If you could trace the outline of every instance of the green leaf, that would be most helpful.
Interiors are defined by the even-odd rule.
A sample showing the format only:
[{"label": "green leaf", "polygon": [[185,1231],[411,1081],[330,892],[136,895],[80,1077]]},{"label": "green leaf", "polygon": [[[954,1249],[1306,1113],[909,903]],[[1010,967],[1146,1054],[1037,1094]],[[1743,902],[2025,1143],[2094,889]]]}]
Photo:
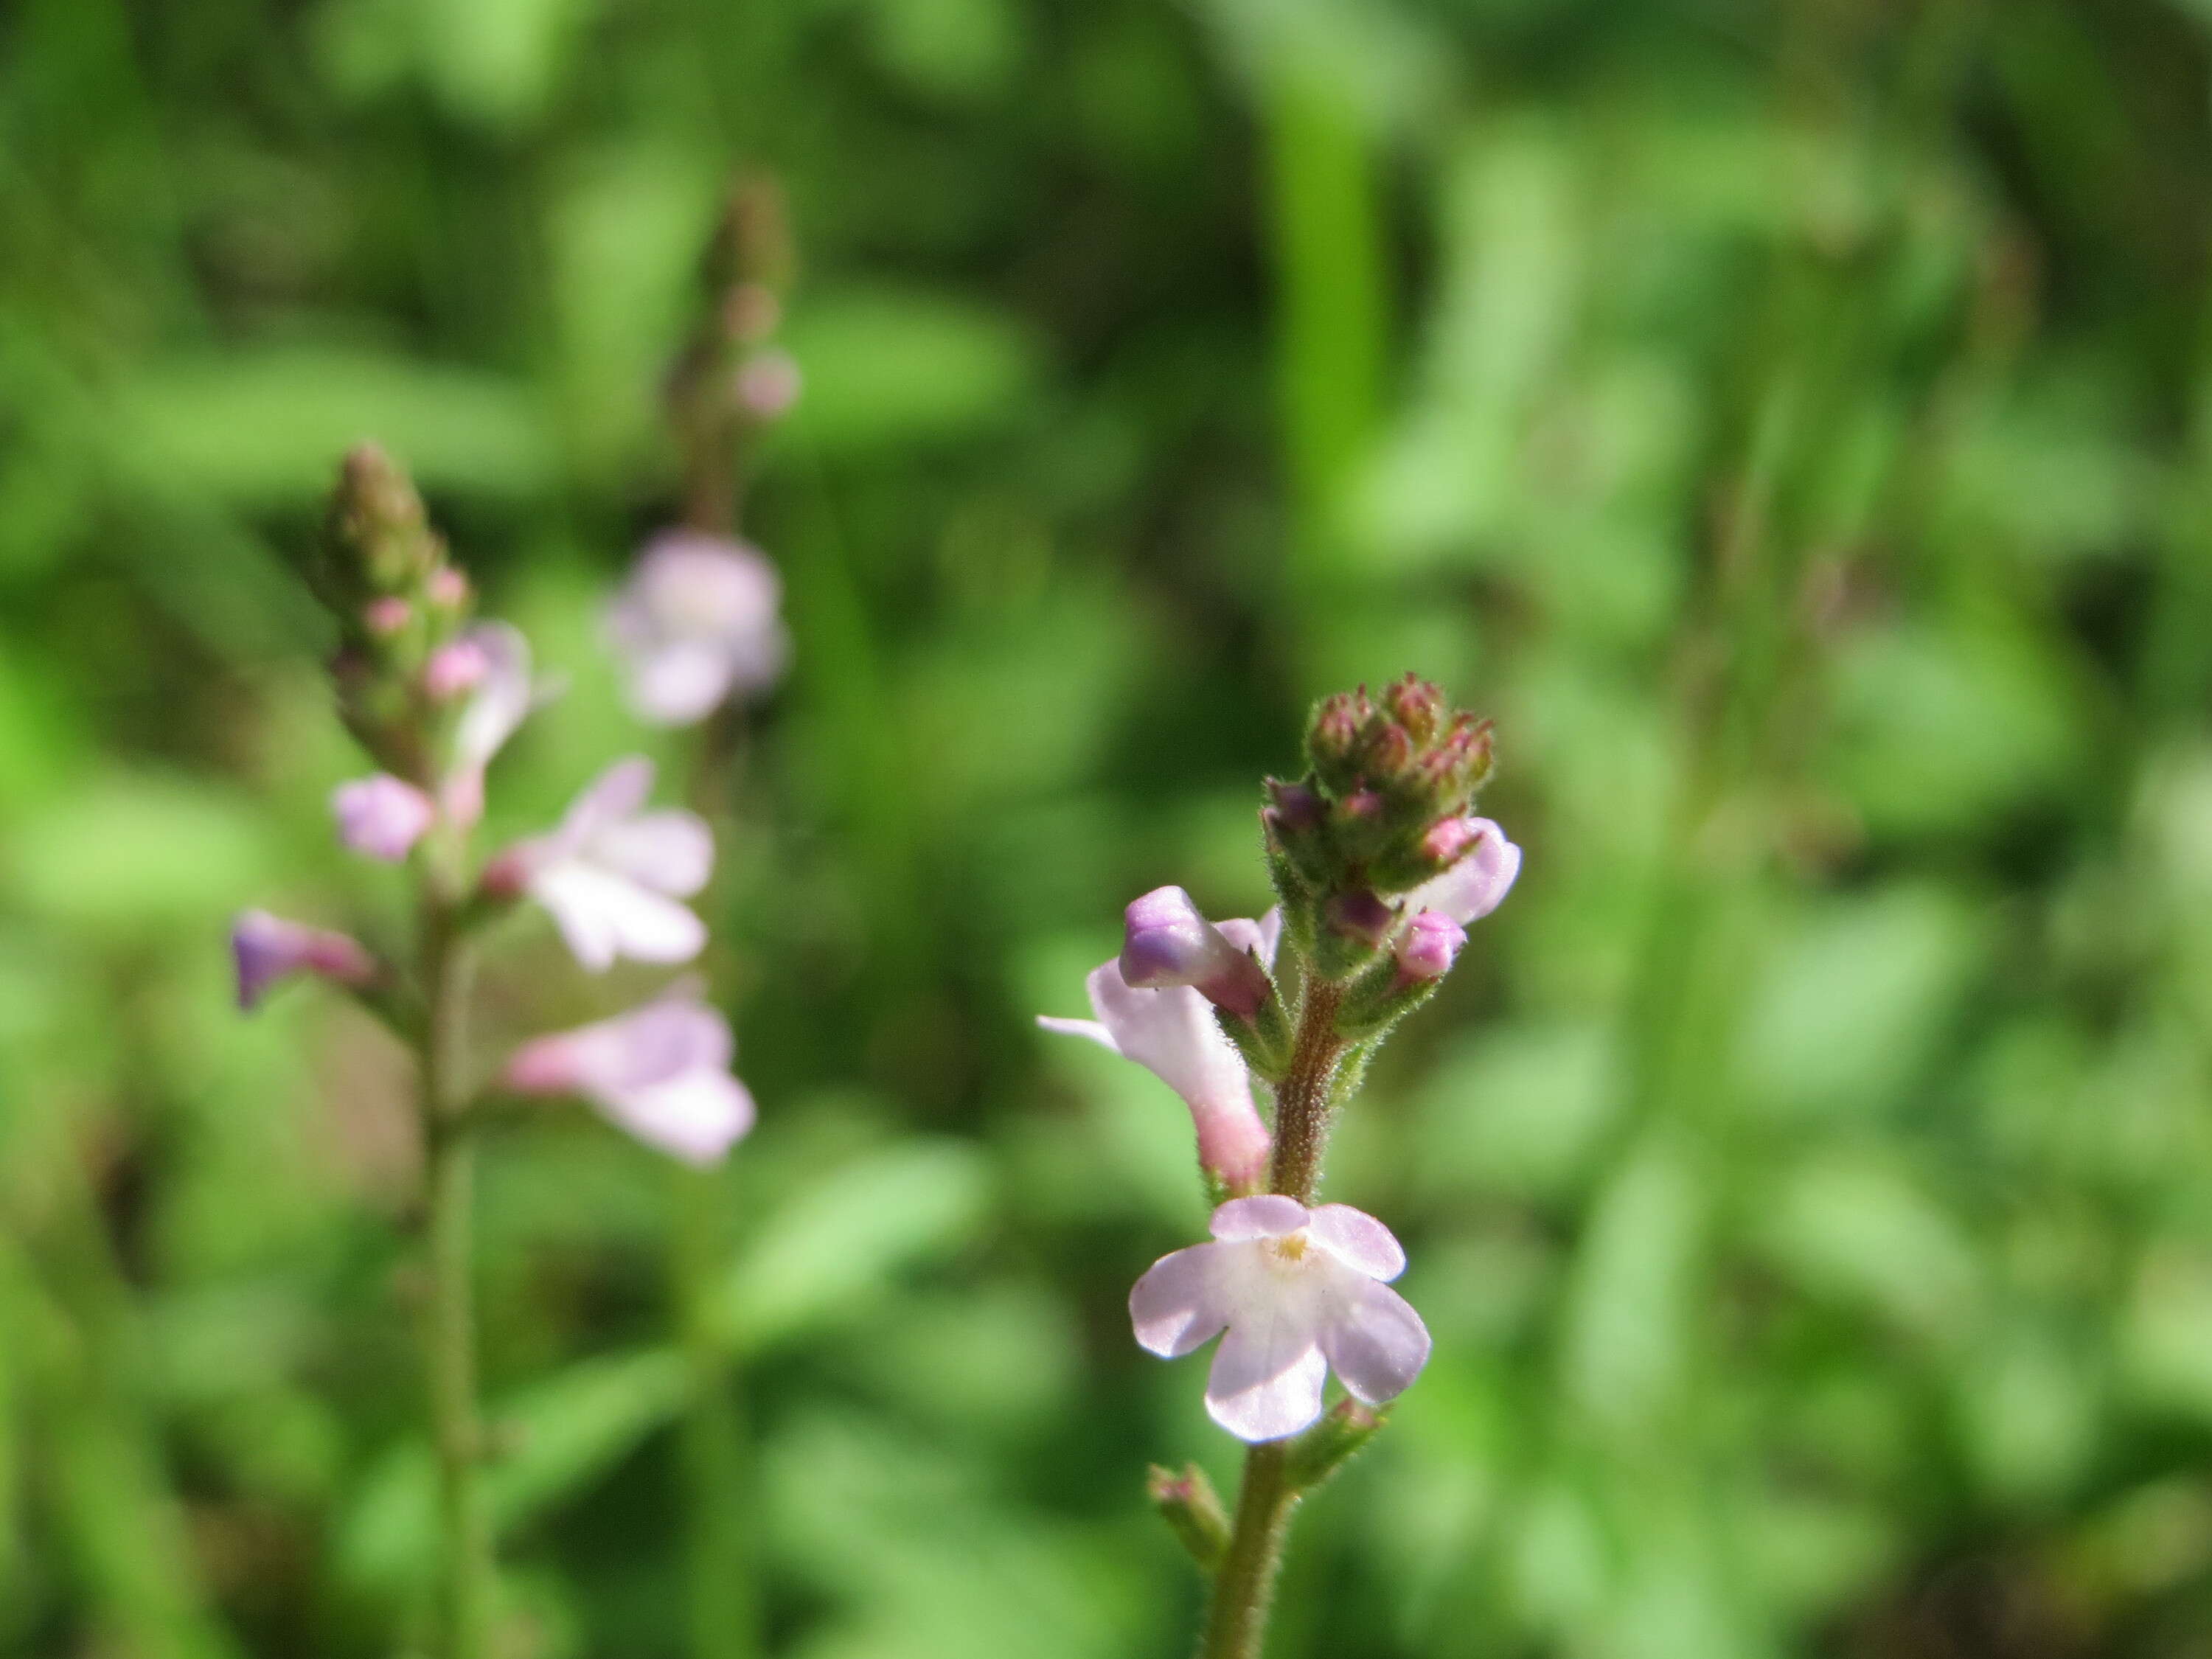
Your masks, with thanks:
[{"label": "green leaf", "polygon": [[[516,1395],[486,1417],[495,1448],[486,1474],[487,1500],[495,1528],[501,1534],[515,1531],[583,1491],[674,1415],[685,1396],[687,1380],[683,1357],[671,1350],[653,1349],[584,1361]],[[405,1593],[424,1580],[434,1561],[436,1469],[429,1446],[412,1440],[390,1451],[369,1478],[337,1543],[341,1574],[360,1589],[394,1595]]]},{"label": "green leaf", "polygon": [[863,1310],[890,1291],[901,1275],[920,1263],[947,1255],[975,1235],[987,1212],[989,1194],[988,1161],[978,1149],[962,1142],[938,1139],[892,1148],[830,1172],[765,1216],[726,1277],[718,1310],[726,1332],[741,1348],[755,1352]]}]

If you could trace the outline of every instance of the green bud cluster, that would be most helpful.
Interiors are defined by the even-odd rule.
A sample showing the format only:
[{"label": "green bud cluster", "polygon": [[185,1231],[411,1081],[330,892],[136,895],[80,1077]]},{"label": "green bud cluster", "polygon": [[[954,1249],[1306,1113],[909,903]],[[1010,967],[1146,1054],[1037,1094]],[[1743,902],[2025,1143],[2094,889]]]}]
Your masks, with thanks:
[{"label": "green bud cluster", "polygon": [[1290,933],[1324,977],[1340,979],[1370,964],[1399,920],[1389,899],[1444,872],[1465,851],[1456,829],[1492,766],[1492,723],[1453,708],[1438,688],[1410,674],[1373,700],[1364,689],[1326,698],[1314,710],[1305,740],[1307,770],[1297,781],[1267,780],[1262,818],[1272,873]]},{"label": "green bud cluster", "polygon": [[384,770],[426,787],[433,779],[444,732],[459,700],[451,689],[437,685],[433,658],[458,639],[473,609],[474,595],[466,577],[451,562],[445,540],[430,526],[423,502],[405,471],[375,443],[362,443],[345,455],[329,504],[322,541],[309,570],[310,583],[337,623],[341,641],[331,666],[343,723]]}]

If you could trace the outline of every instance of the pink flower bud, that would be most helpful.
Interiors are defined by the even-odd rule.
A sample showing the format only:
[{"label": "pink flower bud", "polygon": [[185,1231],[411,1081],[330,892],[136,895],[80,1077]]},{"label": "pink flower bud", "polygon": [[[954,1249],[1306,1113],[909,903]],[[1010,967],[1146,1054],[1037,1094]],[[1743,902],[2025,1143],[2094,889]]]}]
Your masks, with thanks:
[{"label": "pink flower bud", "polygon": [[433,651],[423,668],[424,691],[435,702],[445,702],[474,689],[482,683],[491,666],[490,659],[480,640],[465,635]]},{"label": "pink flower bud", "polygon": [[333,793],[331,802],[341,842],[351,850],[380,861],[403,862],[434,819],[434,804],[422,790],[390,774],[380,773],[340,785]]},{"label": "pink flower bud", "polygon": [[368,632],[376,638],[391,638],[404,631],[412,620],[413,610],[406,599],[386,594],[372,600],[363,608],[362,623]]},{"label": "pink flower bud", "polygon": [[431,572],[425,580],[425,592],[430,602],[441,609],[450,611],[458,611],[466,605],[471,598],[471,586],[465,575],[459,569],[449,565],[441,565]]},{"label": "pink flower bud", "polygon": [[1447,866],[1456,860],[1480,837],[1473,821],[1464,817],[1454,816],[1439,820],[1424,835],[1421,844],[1423,852],[1440,866]]},{"label": "pink flower bud", "polygon": [[297,972],[308,972],[337,983],[351,986],[365,985],[375,976],[378,964],[367,949],[346,934],[306,927],[256,908],[241,913],[234,924],[231,942],[236,968],[239,1006],[252,1012],[275,984]]},{"label": "pink flower bud", "polygon": [[1169,885],[1134,900],[1125,910],[1125,945],[1119,960],[1123,981],[1136,989],[1191,985],[1219,1006],[1249,1020],[1273,989],[1265,971],[1203,916],[1184,889]]},{"label": "pink flower bud", "polygon": [[802,387],[801,371],[788,352],[771,348],[754,352],[739,368],[735,377],[734,388],[738,406],[756,421],[772,422],[786,415],[799,399]]},{"label": "pink flower bud", "polygon": [[1395,951],[1401,978],[1408,981],[1434,980],[1448,973],[1467,938],[1466,929],[1449,917],[1437,910],[1425,909],[1417,914],[1398,940]]}]

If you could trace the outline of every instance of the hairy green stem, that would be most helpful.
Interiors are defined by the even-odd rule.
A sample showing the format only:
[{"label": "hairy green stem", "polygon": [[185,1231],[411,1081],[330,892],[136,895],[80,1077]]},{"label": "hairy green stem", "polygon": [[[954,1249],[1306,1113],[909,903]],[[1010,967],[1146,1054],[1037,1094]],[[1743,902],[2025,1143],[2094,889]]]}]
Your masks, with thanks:
[{"label": "hairy green stem", "polygon": [[[1290,1443],[1279,1440],[1254,1445],[1248,1450],[1230,1544],[1215,1576],[1198,1659],[1260,1659],[1290,1524],[1300,1492],[1289,1476]],[[1334,1030],[1343,992],[1336,983],[1313,979],[1304,987],[1291,1067],[1277,1090],[1271,1189],[1310,1205],[1314,1198],[1328,1132],[1337,1070],[1346,1045]]]},{"label": "hairy green stem", "polygon": [[495,1571],[490,1525],[483,1488],[483,1434],[478,1412],[473,1299],[474,1135],[464,1115],[467,1102],[460,1072],[470,968],[448,883],[434,873],[423,908],[422,949],[426,1017],[421,1037],[421,1100],[428,1153],[427,1190],[429,1289],[425,1337],[429,1400],[439,1474],[440,1560],[438,1618],[441,1659],[485,1659],[491,1648]]}]

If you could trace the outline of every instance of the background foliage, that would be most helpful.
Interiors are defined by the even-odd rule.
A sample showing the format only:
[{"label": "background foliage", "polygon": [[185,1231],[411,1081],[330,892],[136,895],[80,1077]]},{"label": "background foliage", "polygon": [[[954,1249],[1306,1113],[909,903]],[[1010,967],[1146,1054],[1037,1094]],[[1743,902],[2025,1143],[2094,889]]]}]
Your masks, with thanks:
[{"label": "background foliage", "polygon": [[[599,596],[674,487],[653,398],[721,180],[739,160],[781,173],[805,259],[789,333],[808,394],[764,459],[750,528],[785,569],[799,657],[751,754],[725,932],[741,964],[740,1063],[765,1110],[727,1174],[732,1332],[759,1443],[756,1489],[731,1494],[766,1550],[775,1651],[817,1659],[1178,1652],[1196,1590],[1139,1488],[1146,1458],[1231,1461],[1200,1413],[1198,1374],[1137,1353],[1121,1304],[1133,1273],[1200,1223],[1181,1110],[1152,1080],[1027,1024],[1073,1012],[1128,896],[1180,879],[1216,915],[1264,903],[1252,811],[1314,691],[1419,668],[1500,718],[1502,775],[1486,802],[1529,852],[1523,884],[1386,1064],[1340,1146],[1332,1189],[1397,1224],[1438,1350],[1389,1433],[1303,1523],[1280,1654],[1703,1659],[2212,1655],[2212,364],[2204,348],[2212,166],[2204,0],[18,0],[0,12],[0,1652],[196,1658],[388,1653],[423,1568],[404,1073],[372,1030],[308,993],[235,1018],[220,940],[236,906],[374,915],[397,891],[332,849],[323,799],[354,766],[317,675],[315,618],[289,572],[342,445],[373,434],[414,465],[465,559],[574,684],[503,763],[503,828],[535,824],[631,731],[594,642]],[[557,1115],[496,1147],[483,1243],[505,1546],[535,1655],[680,1652],[664,1167],[592,1123]],[[492,988],[514,1030],[610,1006],[523,926]]]}]

